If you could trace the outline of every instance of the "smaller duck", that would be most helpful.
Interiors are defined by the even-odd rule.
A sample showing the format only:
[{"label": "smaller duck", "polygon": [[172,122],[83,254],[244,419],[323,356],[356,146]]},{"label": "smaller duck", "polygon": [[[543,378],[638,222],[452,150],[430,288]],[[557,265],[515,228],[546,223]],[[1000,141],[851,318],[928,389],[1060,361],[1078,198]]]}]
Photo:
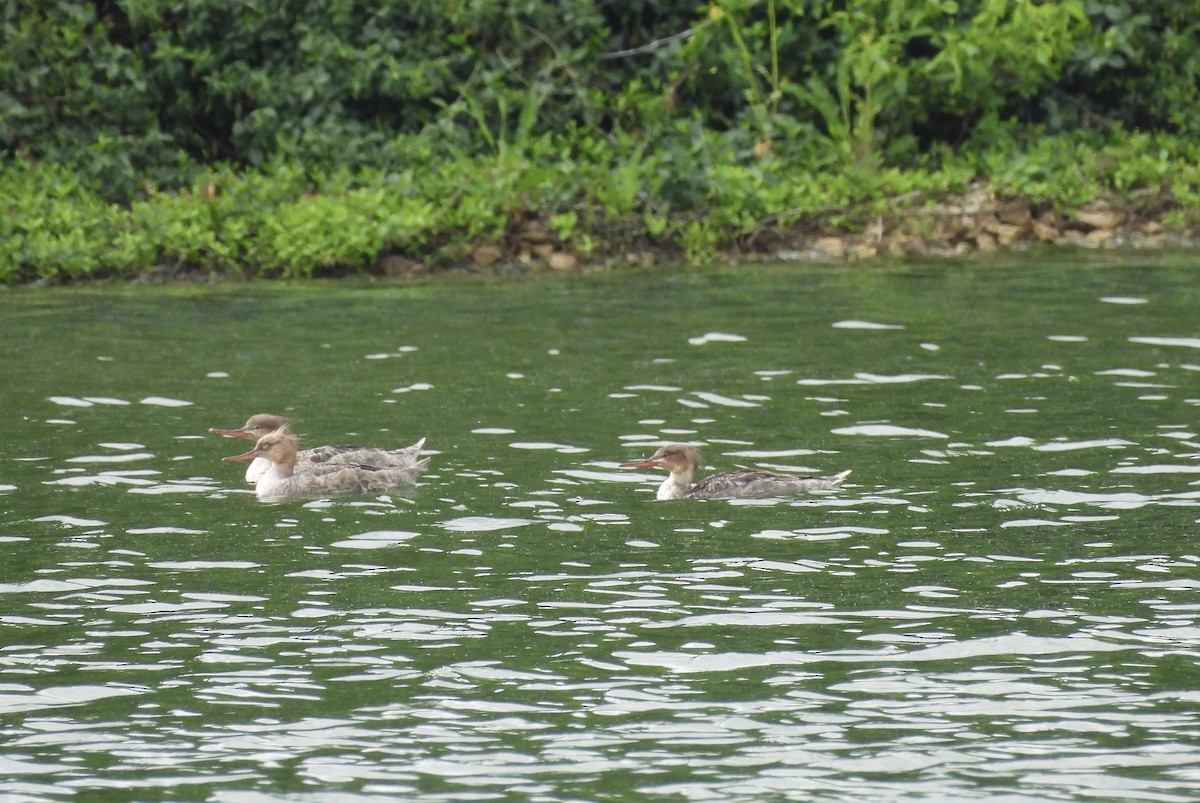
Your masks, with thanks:
[{"label": "smaller duck", "polygon": [[[395,450],[345,445],[326,445],[300,450],[297,454],[296,471],[305,473],[320,465],[363,466],[378,468],[402,468],[416,465],[425,442],[425,437],[410,446]],[[242,427],[235,429],[209,428],[210,433],[228,437],[251,438],[257,440],[291,423],[287,418],[272,414],[255,414],[250,417]],[[246,481],[253,484],[270,469],[271,462],[264,457],[253,459],[246,471]]]},{"label": "smaller duck", "polygon": [[413,484],[428,465],[428,458],[400,467],[377,466],[339,462],[309,462],[303,469],[299,469],[298,440],[286,424],[258,439],[254,448],[244,454],[222,458],[229,462],[265,458],[270,466],[255,482],[255,494],[260,500],[274,501],[292,498],[312,498],[354,493],[380,493],[404,485]]},{"label": "smaller duck", "polygon": [[829,476],[798,476],[754,469],[743,469],[713,474],[693,484],[694,473],[705,464],[698,450],[686,444],[670,444],[659,448],[650,458],[621,464],[621,467],[648,467],[665,468],[671,474],[659,487],[656,496],[657,500],[692,498],[708,499],[783,496],[838,488],[851,473],[851,469]]}]

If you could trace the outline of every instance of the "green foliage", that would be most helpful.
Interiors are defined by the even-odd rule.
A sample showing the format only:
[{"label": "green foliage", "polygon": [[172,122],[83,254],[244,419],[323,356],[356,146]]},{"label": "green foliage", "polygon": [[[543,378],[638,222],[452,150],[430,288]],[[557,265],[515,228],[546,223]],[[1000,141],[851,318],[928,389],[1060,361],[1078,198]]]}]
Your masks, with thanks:
[{"label": "green foliage", "polygon": [[366,269],[388,250],[420,251],[424,237],[442,225],[462,225],[458,219],[439,220],[438,208],[431,200],[395,191],[395,176],[342,174],[326,177],[327,192],[313,192],[307,180],[288,169],[239,176],[216,172],[200,175],[194,188],[178,193],[157,195],[124,207],[107,202],[77,185],[62,168],[13,168],[0,175],[17,200],[0,230],[5,251],[0,258],[0,280],[11,282],[38,278],[55,280],[112,275],[130,275],[166,266],[221,273],[292,277],[311,276],[324,270],[350,271]]},{"label": "green foliage", "polygon": [[240,4],[203,0],[170,7],[151,0],[0,5],[0,103],[6,149],[73,166],[87,183],[115,199],[133,199],[145,179],[164,187],[185,187],[199,171],[219,161],[257,167],[279,158],[328,167],[412,168],[419,162],[395,147],[396,137],[438,130],[438,144],[473,154],[498,150],[498,132],[529,140],[572,129],[594,138],[635,131],[648,141],[679,119],[695,120],[709,131],[743,131],[760,155],[781,139],[825,137],[838,162],[863,167],[906,162],[936,142],[964,143],[984,120],[1015,117],[1053,133],[1117,124],[1194,134],[1200,132],[1200,23],[1186,5],[1169,0],[867,0],[848,5],[825,0],[722,0],[699,10],[690,2],[599,4],[593,0],[472,0],[455,5],[429,0],[311,0],[285,4]]},{"label": "green foliage", "polygon": [[979,174],[986,175],[1004,195],[1027,198],[1035,202],[1072,208],[1103,199],[1123,203],[1150,195],[1189,209],[1192,220],[1200,216],[1200,207],[1194,194],[1200,161],[1200,142],[1138,133],[1115,133],[1103,138],[1094,134],[1041,136],[1022,151],[1014,152],[1000,140],[995,147],[980,152],[971,161]]},{"label": "green foliage", "polygon": [[145,254],[139,240],[125,236],[118,225],[120,210],[103,201],[84,187],[69,170],[53,166],[34,170],[15,164],[3,173],[7,209],[0,219],[0,279],[9,284],[19,280],[51,277],[76,278],[94,274],[109,250],[144,258]]},{"label": "green foliage", "polygon": [[537,215],[568,246],[585,251],[642,241],[672,245],[696,259],[765,228],[820,218],[830,226],[860,226],[864,216],[886,212],[889,194],[943,193],[983,180],[1001,192],[1066,206],[1106,197],[1161,194],[1189,221],[1196,213],[1195,139],[1200,138],[1200,20],[1173,0],[861,0],[733,0],[600,3],[590,0],[443,3],[439,0],[298,0],[287,3],[60,2],[0,4],[0,178],[10,213],[0,224],[0,280],[65,279],[181,266],[202,271],[289,276],[370,269],[384,253],[399,252],[435,260],[505,236],[515,221]]},{"label": "green foliage", "polygon": [[944,139],[943,121],[955,119],[954,135],[960,139],[979,121],[997,118],[1014,102],[1032,97],[1057,75],[1088,27],[1079,2],[1036,4],[1030,0],[980,0],[971,11],[954,0],[872,0],[830,13],[823,25],[835,32],[842,49],[830,75],[812,74],[804,83],[789,86],[798,103],[814,107],[845,163],[868,169],[914,155],[919,140]]},{"label": "green foliage", "polygon": [[1085,5],[1092,31],[1071,56],[1053,92],[1037,100],[1045,120],[1057,130],[1067,131],[1077,127],[1103,127],[1115,122],[1129,129],[1164,130],[1190,137],[1200,136],[1200,17],[1194,4],[1172,0],[1086,0]]},{"label": "green foliage", "polygon": [[848,5],[825,0],[718,0],[698,10],[693,2],[599,4],[592,0],[523,0],[515,4],[443,3],[438,0],[300,0],[285,4],[236,4],[199,0],[176,7],[149,0],[88,4],[0,4],[0,103],[6,151],[73,166],[85,182],[116,200],[133,200],[146,180],[158,187],[183,188],[203,169],[222,162],[257,168],[280,158],[325,167],[406,169],[419,163],[394,143],[420,132],[438,132],[433,155],[519,155],[544,136],[572,131],[588,139],[626,134],[650,144],[683,119],[714,132],[739,131],[758,156],[773,150],[862,167],[909,163],[941,141],[961,146],[987,121],[1012,117],[1055,134],[1117,123],[1131,129],[1200,133],[1200,23],[1187,5],[1167,0],[1065,0],[866,0]]},{"label": "green foliage", "polygon": [[[561,242],[582,253],[613,249],[642,238],[674,247],[689,260],[704,261],[737,240],[767,229],[817,220],[834,229],[853,230],[879,218],[895,222],[905,215],[901,198],[927,199],[960,193],[984,176],[996,196],[1022,198],[1066,212],[1096,200],[1153,202],[1179,224],[1200,224],[1200,142],[1134,132],[1104,139],[1094,133],[1040,136],[1025,150],[1013,151],[1000,133],[992,132],[997,144],[919,171],[875,166],[820,172],[800,171],[777,153],[746,161],[728,146],[732,133],[706,135],[693,143],[692,157],[705,165],[698,181],[685,186],[664,182],[660,153],[629,152],[615,142],[589,162],[575,165],[570,186],[545,192],[540,186],[550,175],[521,161],[499,163],[492,157],[445,161],[432,170],[309,170],[274,161],[258,171],[205,170],[180,192],[154,192],[126,206],[106,201],[61,165],[11,163],[0,169],[7,205],[0,219],[0,282],[63,281],[181,269],[223,275],[297,277],[371,271],[382,255],[400,253],[436,264],[475,243],[500,240],[515,212],[537,210]],[[682,207],[691,192],[701,193],[703,201]]]}]

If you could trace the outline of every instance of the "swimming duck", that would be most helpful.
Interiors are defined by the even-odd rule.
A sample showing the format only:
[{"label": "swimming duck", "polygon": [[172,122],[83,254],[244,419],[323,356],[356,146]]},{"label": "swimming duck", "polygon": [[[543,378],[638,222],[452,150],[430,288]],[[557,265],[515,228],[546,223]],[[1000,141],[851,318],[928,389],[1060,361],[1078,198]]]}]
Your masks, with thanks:
[{"label": "swimming duck", "polygon": [[[302,473],[310,471],[313,466],[324,464],[335,465],[355,465],[379,468],[401,468],[416,465],[425,442],[425,437],[410,446],[395,450],[345,445],[326,445],[300,450],[297,454],[296,471]],[[286,417],[270,414],[257,414],[250,417],[242,427],[235,429],[209,428],[210,433],[229,437],[252,438],[257,440],[291,423]],[[270,469],[271,461],[264,457],[256,457],[246,469],[246,481],[253,484]]]},{"label": "swimming duck", "polygon": [[649,458],[620,464],[623,467],[654,467],[667,469],[671,473],[658,489],[655,499],[664,500],[687,498],[735,498],[781,496],[838,488],[850,474],[851,469],[829,476],[798,476],[753,469],[743,469],[713,474],[693,484],[695,471],[703,466],[701,455],[694,447],[683,444],[670,444],[660,448]]},{"label": "swimming duck", "polygon": [[428,465],[428,457],[410,465],[385,467],[330,461],[311,463],[301,469],[298,458],[298,440],[286,424],[258,439],[254,448],[244,454],[222,458],[226,461],[239,461],[263,458],[268,461],[269,467],[255,482],[256,496],[262,500],[321,497],[351,493],[376,493],[391,490],[402,485],[413,484]]}]

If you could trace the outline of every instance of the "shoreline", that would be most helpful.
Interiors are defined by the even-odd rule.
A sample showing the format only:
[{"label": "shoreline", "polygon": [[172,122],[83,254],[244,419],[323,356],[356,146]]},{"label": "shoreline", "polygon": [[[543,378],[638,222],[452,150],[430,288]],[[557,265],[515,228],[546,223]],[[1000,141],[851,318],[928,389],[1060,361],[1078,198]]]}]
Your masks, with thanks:
[{"label": "shoreline", "polygon": [[[165,261],[148,268],[122,270],[112,264],[84,272],[64,270],[55,264],[33,276],[4,285],[11,288],[91,285],[109,283],[150,284],[361,279],[399,280],[464,274],[481,276],[568,275],[595,272],[705,265],[730,267],[742,264],[846,265],[868,263],[875,260],[956,259],[1024,252],[1037,248],[1135,253],[1200,248],[1200,227],[1176,221],[1191,221],[1189,210],[1167,193],[1148,194],[1131,203],[1097,201],[1072,210],[1026,199],[1001,198],[981,186],[942,200],[912,192],[904,198],[863,202],[860,207],[887,205],[887,213],[832,211],[819,219],[810,213],[792,224],[764,223],[741,235],[729,233],[700,257],[688,253],[677,239],[628,234],[637,230],[635,221],[618,221],[562,239],[555,233],[550,212],[526,212],[495,241],[456,240],[450,232],[435,246],[428,243],[410,253],[391,247],[358,269],[335,260],[304,275],[289,275],[243,260],[231,269],[182,261]],[[127,236],[154,239],[154,232],[126,232]],[[587,250],[571,247],[581,239],[592,246]],[[839,228],[824,222],[833,219],[849,224]]]}]

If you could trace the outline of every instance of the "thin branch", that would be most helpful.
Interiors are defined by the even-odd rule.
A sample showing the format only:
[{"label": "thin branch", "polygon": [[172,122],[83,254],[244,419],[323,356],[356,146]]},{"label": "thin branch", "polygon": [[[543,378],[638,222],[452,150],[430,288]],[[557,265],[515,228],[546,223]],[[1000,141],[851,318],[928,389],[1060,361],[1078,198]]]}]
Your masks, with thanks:
[{"label": "thin branch", "polygon": [[694,27],[661,39],[655,40],[644,45],[630,49],[600,54],[598,60],[610,60],[629,57],[652,51],[677,41],[685,41],[693,36],[696,30]]}]

